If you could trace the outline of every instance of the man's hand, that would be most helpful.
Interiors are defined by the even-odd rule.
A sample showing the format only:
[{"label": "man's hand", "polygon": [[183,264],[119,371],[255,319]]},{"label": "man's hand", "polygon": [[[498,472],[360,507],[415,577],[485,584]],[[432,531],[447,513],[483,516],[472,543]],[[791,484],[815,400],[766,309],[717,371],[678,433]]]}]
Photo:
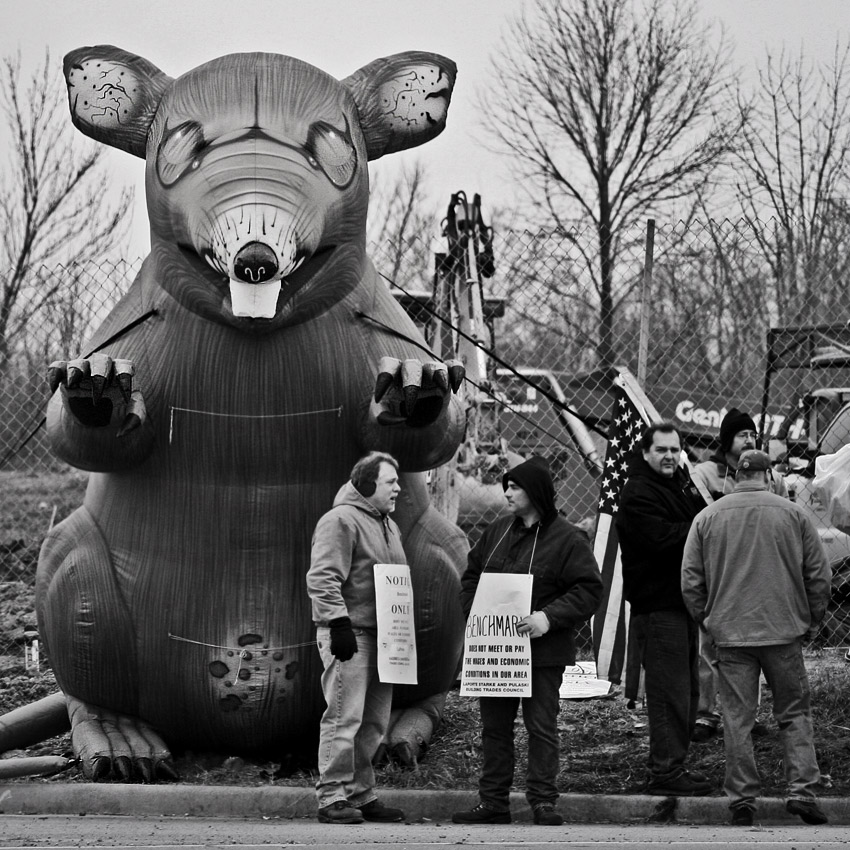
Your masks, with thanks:
[{"label": "man's hand", "polygon": [[550,623],[546,614],[541,611],[535,611],[521,620],[516,632],[522,635],[528,634],[530,638],[536,638],[541,636],[548,632],[550,628]]},{"label": "man's hand", "polygon": [[358,650],[357,640],[349,617],[340,617],[330,621],[330,653],[343,662],[350,660]]}]

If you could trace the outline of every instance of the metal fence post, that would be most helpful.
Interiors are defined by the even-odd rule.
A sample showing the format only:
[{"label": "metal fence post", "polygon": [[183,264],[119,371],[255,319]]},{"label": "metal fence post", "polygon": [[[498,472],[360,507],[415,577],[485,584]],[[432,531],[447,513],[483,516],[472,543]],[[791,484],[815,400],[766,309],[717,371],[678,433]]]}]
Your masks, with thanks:
[{"label": "metal fence post", "polygon": [[654,251],[655,219],[648,219],[645,246],[645,255],[641,286],[641,296],[639,349],[637,379],[640,385],[645,389],[646,383],[650,310],[649,297],[652,286]]}]

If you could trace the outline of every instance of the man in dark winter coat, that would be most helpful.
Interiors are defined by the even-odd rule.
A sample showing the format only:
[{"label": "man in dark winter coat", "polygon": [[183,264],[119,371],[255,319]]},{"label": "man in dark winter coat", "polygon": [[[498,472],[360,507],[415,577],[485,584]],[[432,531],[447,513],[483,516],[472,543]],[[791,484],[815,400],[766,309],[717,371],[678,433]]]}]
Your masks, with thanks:
[{"label": "man in dark winter coat", "polygon": [[468,617],[482,572],[532,574],[531,613],[522,620],[517,632],[531,636],[531,696],[523,698],[510,696],[480,697],[483,761],[479,787],[480,804],[469,811],[454,813],[454,823],[510,823],[509,795],[514,772],[514,722],[522,698],[522,715],[528,735],[528,768],[525,793],[537,824],[560,825],[564,819],[554,810],[558,797],[556,779],[559,768],[559,742],[557,719],[560,703],[559,691],[566,665],[575,663],[575,630],[595,613],[602,595],[602,580],[586,535],[561,517],[556,509],[554,486],[545,459],[535,457],[507,471],[502,480],[511,516],[498,519],[487,528],[469,554],[467,568],[461,580],[461,604]]},{"label": "man in dark winter coat", "polygon": [[697,625],[686,610],[681,591],[681,571],[684,546],[693,519],[706,505],[684,468],[680,467],[681,441],[674,424],[658,422],[648,428],[641,441],[642,453],[633,459],[622,493],[616,521],[621,547],[624,595],[631,608],[630,638],[637,642],[644,671],[649,727],[648,793],[657,795],[689,796],[709,794],[713,788],[705,776],[687,771],[685,765],[699,697],[697,666]]}]

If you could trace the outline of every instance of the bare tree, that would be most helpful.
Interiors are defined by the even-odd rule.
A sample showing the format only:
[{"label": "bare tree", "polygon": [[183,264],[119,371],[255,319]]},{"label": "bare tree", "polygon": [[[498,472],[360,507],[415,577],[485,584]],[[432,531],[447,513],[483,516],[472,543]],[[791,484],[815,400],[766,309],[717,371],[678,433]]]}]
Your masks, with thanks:
[{"label": "bare tree", "polygon": [[850,50],[836,46],[831,61],[818,63],[807,60],[802,52],[793,58],[783,53],[777,58],[768,54],[759,74],[753,107],[743,133],[744,145],[739,155],[737,194],[742,208],[748,220],[773,219],[773,227],[754,227],[775,288],[771,299],[774,319],[788,324],[818,323],[835,314],[836,305],[846,302],[846,282],[850,267],[850,213],[847,202],[850,174]]},{"label": "bare tree", "polygon": [[[520,15],[493,61],[494,79],[481,99],[485,127],[498,149],[512,156],[515,170],[530,186],[532,204],[544,220],[566,234],[593,226],[596,247],[585,255],[585,264],[598,306],[598,324],[594,331],[598,359],[602,366],[613,363],[617,354],[614,331],[618,301],[627,293],[616,291],[616,265],[623,234],[641,217],[686,198],[705,185],[734,144],[742,117],[735,112],[734,87],[725,37],[700,24],[694,3],[683,0],[538,0]],[[619,282],[626,287],[634,284],[633,274]]]},{"label": "bare tree", "polygon": [[431,290],[435,245],[432,237],[439,232],[440,215],[437,206],[429,201],[426,191],[427,176],[425,168],[418,160],[409,167],[405,167],[394,179],[374,179],[370,203],[367,236],[377,268],[393,282],[407,290]]},{"label": "bare tree", "polygon": [[5,167],[0,175],[0,364],[5,363],[29,320],[62,286],[62,275],[40,273],[42,268],[75,267],[108,256],[125,238],[133,190],[125,188],[110,191],[103,159],[105,148],[84,143],[74,129],[68,116],[60,68],[46,51],[43,63],[26,80],[19,55],[0,60],[0,103],[9,137]]}]

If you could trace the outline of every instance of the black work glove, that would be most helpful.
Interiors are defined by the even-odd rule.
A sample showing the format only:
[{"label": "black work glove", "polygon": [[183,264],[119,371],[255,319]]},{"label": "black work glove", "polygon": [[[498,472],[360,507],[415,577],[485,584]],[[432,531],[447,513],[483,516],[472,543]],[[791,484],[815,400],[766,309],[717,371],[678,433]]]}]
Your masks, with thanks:
[{"label": "black work glove", "polygon": [[341,661],[349,661],[358,650],[357,639],[351,624],[350,617],[339,617],[329,622],[330,630],[330,653]]}]

